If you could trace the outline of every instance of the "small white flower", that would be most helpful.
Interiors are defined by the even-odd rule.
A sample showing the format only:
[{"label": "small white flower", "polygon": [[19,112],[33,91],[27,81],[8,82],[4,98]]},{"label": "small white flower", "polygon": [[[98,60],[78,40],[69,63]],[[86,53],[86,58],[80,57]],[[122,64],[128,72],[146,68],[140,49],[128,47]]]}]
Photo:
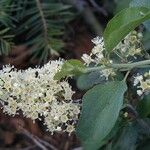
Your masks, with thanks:
[{"label": "small white flower", "polygon": [[101,60],[105,57],[104,56],[102,53],[98,53],[97,55],[96,53],[97,59]]},{"label": "small white flower", "polygon": [[95,45],[103,44],[103,38],[98,36],[94,38],[91,40]]},{"label": "small white flower", "polygon": [[13,85],[14,87],[18,87],[20,85],[18,83],[14,83]]},{"label": "small white flower", "polygon": [[39,93],[38,96],[41,97],[43,96],[43,93]]},{"label": "small white flower", "polygon": [[57,131],[61,131],[62,130],[61,127],[57,127],[56,130]]},{"label": "small white flower", "polygon": [[96,65],[101,63],[104,57],[104,54],[103,54],[105,50],[105,48],[103,38],[97,37],[93,39],[92,40],[92,41],[95,45],[91,51],[90,55],[84,54],[83,55],[82,57],[81,57],[87,66],[89,66],[90,62],[91,64],[92,62],[96,64]]},{"label": "small white flower", "polygon": [[58,121],[60,119],[58,118],[60,117],[56,116],[55,115],[54,120]]},{"label": "small white flower", "polygon": [[134,86],[138,85],[137,88],[137,93],[140,97],[143,93],[150,93],[150,77],[149,79],[150,76],[148,76],[149,72],[145,72],[144,74],[144,78],[142,75],[138,75],[137,77],[133,77],[135,78],[134,82]]},{"label": "small white flower", "polygon": [[104,69],[100,71],[102,75],[100,76],[104,76],[106,79],[107,81],[110,75],[111,76],[115,76],[116,74],[112,68],[108,69]]},{"label": "small white flower", "polygon": [[142,90],[137,90],[137,93],[140,97],[143,93]]},{"label": "small white flower", "polygon": [[91,51],[91,55],[102,54],[104,50],[105,50],[104,45],[99,44],[99,45],[94,46],[92,50]]},{"label": "small white flower", "polygon": [[134,77],[134,85],[135,87],[138,83],[139,85],[139,81],[140,83],[143,79],[143,76],[141,75]]},{"label": "small white flower", "polygon": [[93,60],[90,55],[86,54],[83,54],[81,58],[82,58],[82,59],[85,63],[88,67],[90,63],[94,61]]}]

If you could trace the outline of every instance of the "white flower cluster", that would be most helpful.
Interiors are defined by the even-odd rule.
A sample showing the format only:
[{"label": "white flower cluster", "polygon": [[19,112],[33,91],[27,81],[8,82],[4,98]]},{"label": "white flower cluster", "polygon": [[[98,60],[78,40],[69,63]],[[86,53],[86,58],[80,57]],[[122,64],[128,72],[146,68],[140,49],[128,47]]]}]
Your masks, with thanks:
[{"label": "white flower cluster", "polygon": [[89,66],[89,64],[93,62],[93,63],[98,64],[99,64],[103,61],[104,55],[103,53],[105,50],[103,38],[97,37],[93,39],[92,40],[92,41],[95,45],[91,51],[90,55],[86,54],[82,54],[84,55],[81,57],[85,63],[85,65]]},{"label": "white flower cluster", "polygon": [[129,33],[124,39],[124,40],[121,41],[114,49],[114,51],[117,51],[120,56],[126,58],[131,57],[129,56],[136,58],[136,56],[141,55],[142,49],[141,42],[142,34],[135,31],[133,31]]},{"label": "white flower cluster", "polygon": [[[119,58],[120,62],[125,61],[123,60],[128,61],[128,59],[126,59],[130,56],[133,56],[135,59],[137,55],[141,55],[142,49],[141,39],[142,35],[141,33],[136,33],[138,32],[134,31],[130,33],[125,37],[125,39],[120,42],[113,50],[114,54],[116,54]],[[104,41],[103,38],[99,37],[97,37],[92,40],[92,41],[94,44],[95,45],[91,51],[92,52],[88,55],[89,54],[83,54],[82,59],[85,63],[86,66],[88,66],[91,64],[102,66],[106,66],[107,67],[107,65],[112,63],[112,59],[111,61],[110,59],[107,54],[108,54],[106,49],[104,45]],[[100,72],[108,81],[109,76],[113,76],[112,77],[116,75],[115,70],[111,68],[107,68],[102,70]],[[120,59],[121,57],[121,61]]]},{"label": "white flower cluster", "polygon": [[149,93],[150,91],[150,69],[148,73],[147,71],[144,75],[143,77],[143,75],[139,75],[135,77],[133,78],[135,78],[134,81],[134,86],[137,86],[137,94],[140,96],[145,93]]},{"label": "white flower cluster", "polygon": [[44,65],[43,67],[34,69],[30,68],[26,70],[22,71],[21,70],[17,71],[14,67],[9,66],[5,66],[0,72],[0,101],[2,105],[3,112],[8,113],[6,114],[13,115],[18,114],[21,109],[24,116],[33,120],[40,119],[44,116],[44,123],[47,127],[50,132],[58,131],[62,130],[65,131],[70,132],[74,131],[74,127],[77,121],[80,110],[79,104],[73,102],[72,97],[74,93],[71,88],[69,84],[66,80],[61,82],[54,79],[56,72],[60,70],[64,61],[52,61]]},{"label": "white flower cluster", "polygon": [[[105,64],[109,64],[112,63],[112,60],[108,60],[105,56],[104,54],[105,50],[105,48],[103,38],[97,37],[93,39],[92,40],[92,41],[95,45],[91,51],[90,55],[86,54],[83,54],[82,58],[81,56],[82,60],[86,63],[84,64],[88,66],[92,63],[94,63],[96,65],[101,64],[99,65],[105,66]],[[113,69],[111,68],[108,68],[104,69],[100,71],[102,77],[103,75],[106,79],[107,81],[109,76],[113,76],[116,75]]]}]

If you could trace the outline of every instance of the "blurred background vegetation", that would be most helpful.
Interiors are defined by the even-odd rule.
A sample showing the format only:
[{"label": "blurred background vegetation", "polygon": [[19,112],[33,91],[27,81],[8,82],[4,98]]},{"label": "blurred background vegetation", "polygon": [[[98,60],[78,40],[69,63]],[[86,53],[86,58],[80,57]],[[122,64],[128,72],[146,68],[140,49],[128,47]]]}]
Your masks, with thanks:
[{"label": "blurred background vegetation", "polygon": [[[51,59],[56,58],[59,56],[66,57],[66,55],[73,57],[80,56],[83,51],[87,51],[91,48],[90,39],[98,35],[101,36],[104,29],[109,19],[113,17],[114,14],[127,7],[128,7],[131,0],[18,0],[0,0],[0,55],[4,57],[5,56],[13,56],[20,53],[21,59],[22,61],[23,56],[28,56],[27,62],[33,64],[44,63]],[[144,40],[147,50],[150,46],[147,42],[147,39],[149,39],[149,32],[144,32],[147,34]],[[13,63],[17,65],[17,62],[13,62],[13,61],[6,57],[6,63]],[[78,51],[77,53],[76,48]]]},{"label": "blurred background vegetation", "polygon": [[[109,19],[113,17],[114,14],[123,9],[129,6],[130,0],[64,0],[1,0],[0,3],[0,49],[1,61],[2,64],[8,63],[13,64],[17,67],[22,68],[32,65],[44,63],[51,59],[57,58],[59,56],[67,58],[74,57],[78,57],[79,58],[82,53],[90,50],[91,46],[90,39],[98,35],[101,36],[104,29]],[[150,46],[148,42],[149,37],[150,38],[148,32],[144,40],[147,50]],[[24,64],[20,62],[24,60]],[[13,58],[17,55],[16,59]]]},{"label": "blurred background vegetation", "polygon": [[[79,59],[83,53],[89,53],[92,47],[91,39],[96,36],[102,36],[104,28],[105,28],[107,23],[116,13],[125,8],[128,7],[132,0],[0,0],[0,66],[7,64],[11,64],[20,69],[26,69],[26,68],[45,63],[52,59],[57,59],[61,57],[66,59],[75,58]],[[25,141],[23,135],[28,137],[28,132],[18,133],[12,129],[17,127],[17,122],[25,125],[26,129],[32,133],[51,143],[59,149],[57,150],[69,150],[79,146],[80,144],[75,135],[69,137],[65,134],[58,134],[51,136],[43,130],[40,123],[33,124],[31,120],[22,118],[21,116],[13,118],[6,116],[0,111],[0,147],[7,147],[5,148],[15,147],[14,149],[20,148],[25,145],[32,149],[38,149],[31,145],[29,141]],[[143,31],[144,37],[143,42],[146,50],[150,50],[150,24],[146,22],[145,26],[140,26],[139,30]]]}]

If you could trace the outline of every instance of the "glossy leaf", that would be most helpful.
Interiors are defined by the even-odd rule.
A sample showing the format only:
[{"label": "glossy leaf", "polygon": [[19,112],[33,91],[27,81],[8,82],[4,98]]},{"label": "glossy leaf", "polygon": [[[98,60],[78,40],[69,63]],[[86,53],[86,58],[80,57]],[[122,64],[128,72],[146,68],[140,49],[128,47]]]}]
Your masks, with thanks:
[{"label": "glossy leaf", "polygon": [[106,48],[109,52],[113,50],[113,49],[128,33],[134,29],[143,22],[149,19],[150,17],[150,10],[149,8],[141,7],[134,7],[132,8],[128,8],[123,10],[113,17],[109,22],[104,32],[104,40]]},{"label": "glossy leaf", "polygon": [[129,2],[130,4],[131,0],[116,0],[116,4],[117,4],[115,11],[115,14],[124,9],[129,7]]},{"label": "glossy leaf", "polygon": [[103,142],[105,138],[110,132],[114,126],[116,122],[121,108],[123,103],[123,95],[127,88],[125,82],[121,81],[116,81],[112,82],[109,82],[105,84],[101,84],[97,85],[91,89],[84,95],[83,100],[83,105],[81,113],[81,117],[80,117],[78,126],[77,131],[77,133],[83,145],[86,150],[95,150],[99,148]]},{"label": "glossy leaf", "polygon": [[[150,0],[132,0],[130,4],[130,7],[145,7],[150,8]],[[146,29],[150,31],[150,20],[147,21],[143,23],[146,28]]]},{"label": "glossy leaf", "polygon": [[150,8],[150,1],[148,0],[132,0],[130,3],[130,7],[145,7]]}]

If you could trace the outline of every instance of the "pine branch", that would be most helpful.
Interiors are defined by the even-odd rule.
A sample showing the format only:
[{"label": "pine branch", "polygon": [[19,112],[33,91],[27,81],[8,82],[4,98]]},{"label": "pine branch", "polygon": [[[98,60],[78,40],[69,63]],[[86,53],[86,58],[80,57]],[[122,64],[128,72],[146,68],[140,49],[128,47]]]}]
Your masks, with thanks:
[{"label": "pine branch", "polygon": [[40,14],[43,24],[44,33],[44,37],[48,42],[48,35],[47,32],[48,34],[48,29],[47,24],[45,19],[44,14],[42,10],[42,6],[41,5],[40,0],[36,0],[37,7],[39,10]]},{"label": "pine branch", "polygon": [[[17,32],[17,36],[24,35],[25,39],[22,42],[31,47],[32,47],[33,57],[33,58],[38,57],[41,62],[46,62],[49,56],[54,54],[57,55],[59,50],[62,48],[63,44],[62,36],[64,33],[65,26],[65,22],[71,20],[73,15],[73,14],[70,9],[72,7],[69,5],[65,5],[61,2],[58,0],[48,0],[50,1],[44,0],[43,1],[37,0],[26,0],[26,2],[22,0],[18,1],[19,0],[14,0],[13,3],[17,5],[18,5],[18,7],[22,6],[21,10],[19,9],[19,14],[17,13],[18,11],[16,11],[16,18],[19,18],[18,22],[20,22],[20,26],[16,28],[15,34]],[[20,11],[22,10],[24,11],[22,12]]]},{"label": "pine branch", "polygon": [[11,49],[11,48],[13,44],[12,40],[13,41],[12,37],[13,38],[15,36],[11,35],[11,27],[13,27],[12,18],[9,13],[10,13],[9,9],[9,5],[11,1],[12,0],[1,0],[0,3],[0,55],[7,55]]}]

